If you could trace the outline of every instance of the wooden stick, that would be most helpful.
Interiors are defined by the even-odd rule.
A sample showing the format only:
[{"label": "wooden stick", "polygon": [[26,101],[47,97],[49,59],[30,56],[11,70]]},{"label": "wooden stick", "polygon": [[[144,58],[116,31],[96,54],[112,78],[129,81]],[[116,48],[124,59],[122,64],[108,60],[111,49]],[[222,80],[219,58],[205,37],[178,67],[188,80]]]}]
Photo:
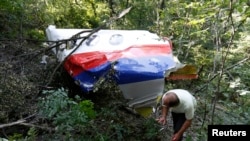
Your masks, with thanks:
[{"label": "wooden stick", "polygon": [[36,115],[38,114],[36,113],[35,113],[31,115],[22,119],[18,120],[14,122],[3,124],[0,125],[0,129],[3,128],[12,126],[26,122],[26,119],[28,119],[35,116]]},{"label": "wooden stick", "polygon": [[0,125],[0,129],[3,128],[12,126],[26,122],[26,120],[22,119],[11,123],[3,124]]},{"label": "wooden stick", "polygon": [[34,124],[28,123],[20,123],[20,125],[24,125],[25,126],[38,128],[44,130],[51,132],[56,130],[53,128],[48,127],[40,126]]}]

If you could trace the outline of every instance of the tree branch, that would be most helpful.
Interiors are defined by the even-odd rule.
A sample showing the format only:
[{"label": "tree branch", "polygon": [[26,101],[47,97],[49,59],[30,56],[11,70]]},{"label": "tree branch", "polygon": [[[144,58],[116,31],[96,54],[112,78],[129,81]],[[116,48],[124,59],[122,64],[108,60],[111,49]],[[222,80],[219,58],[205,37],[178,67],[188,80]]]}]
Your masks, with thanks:
[{"label": "tree branch", "polygon": [[53,128],[48,127],[40,126],[34,124],[28,123],[20,123],[20,125],[23,125],[29,127],[33,127],[37,128],[51,132],[56,130]]},{"label": "tree branch", "polygon": [[14,122],[3,124],[0,125],[0,129],[3,128],[12,126],[26,122],[27,120],[28,119],[35,116],[37,113],[35,113],[31,115],[27,117],[26,117],[23,119],[18,120]]},{"label": "tree branch", "polygon": [[[250,58],[250,56],[248,56],[248,57],[242,60],[241,60],[234,64],[225,69],[223,73],[227,73],[230,69],[232,69],[237,66],[243,63],[248,61]],[[220,73],[221,72],[217,73],[212,77],[201,87],[194,92],[196,93],[200,91],[206,87],[209,83],[210,82],[217,77]]]},{"label": "tree branch", "polygon": [[22,119],[23,120],[19,120],[11,123],[3,124],[0,125],[0,129],[3,128],[12,126],[20,124],[26,122],[26,120]]}]

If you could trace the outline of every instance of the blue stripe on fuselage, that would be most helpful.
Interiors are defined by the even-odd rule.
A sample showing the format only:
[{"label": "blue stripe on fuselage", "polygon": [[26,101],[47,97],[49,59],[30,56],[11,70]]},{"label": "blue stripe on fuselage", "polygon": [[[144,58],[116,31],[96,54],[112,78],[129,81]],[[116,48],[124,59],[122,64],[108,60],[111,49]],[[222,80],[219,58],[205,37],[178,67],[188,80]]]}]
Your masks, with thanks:
[{"label": "blue stripe on fuselage", "polygon": [[118,84],[122,84],[138,82],[152,80],[162,78],[164,78],[165,74],[165,71],[175,67],[176,64],[173,59],[172,56],[151,56],[147,57],[129,58],[124,58],[118,59],[116,64],[114,68],[116,73],[115,77]]}]

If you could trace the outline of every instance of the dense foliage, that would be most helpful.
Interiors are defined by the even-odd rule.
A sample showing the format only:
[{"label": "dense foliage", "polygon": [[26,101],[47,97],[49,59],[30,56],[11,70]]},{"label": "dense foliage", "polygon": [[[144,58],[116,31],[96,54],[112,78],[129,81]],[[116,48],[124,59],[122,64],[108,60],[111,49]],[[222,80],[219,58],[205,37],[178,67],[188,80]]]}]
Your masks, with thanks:
[{"label": "dense foliage", "polygon": [[[62,75],[62,70],[58,70],[50,86],[46,85],[56,65],[53,54],[41,45],[47,40],[44,31],[48,25],[53,24],[61,28],[97,28],[106,20],[117,15],[124,9],[132,6],[132,10],[124,17],[104,28],[115,29],[144,29],[170,38],[174,46],[174,53],[182,63],[195,65],[198,69],[199,78],[195,80],[171,81],[166,82],[166,90],[179,87],[189,89],[198,99],[198,108],[195,123],[188,132],[187,140],[201,140],[206,138],[207,124],[250,124],[249,116],[250,110],[250,89],[249,55],[250,27],[250,0],[169,0],[135,0],[131,1],[111,0],[1,0],[0,5],[0,81],[0,125],[1,129],[0,138],[31,140],[35,138],[73,140],[78,138],[102,140],[118,140],[135,139],[151,140],[166,137],[155,122],[151,119],[147,119],[129,114],[121,110],[123,103],[122,98],[118,98],[120,93],[113,84],[108,83],[104,86],[97,87],[98,92],[92,97],[87,96],[75,97],[70,95],[76,91],[75,86],[64,84],[71,81]],[[49,55],[51,61],[46,65],[40,64],[42,55]],[[18,120],[18,124],[7,124]],[[24,118],[25,122],[19,120]]]}]

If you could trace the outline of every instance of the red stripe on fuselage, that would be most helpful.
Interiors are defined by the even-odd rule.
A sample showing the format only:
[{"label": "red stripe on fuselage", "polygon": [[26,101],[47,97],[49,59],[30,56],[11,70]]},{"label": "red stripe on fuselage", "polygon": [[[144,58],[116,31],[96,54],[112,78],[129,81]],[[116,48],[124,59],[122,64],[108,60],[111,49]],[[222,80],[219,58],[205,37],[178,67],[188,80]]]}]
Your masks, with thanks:
[{"label": "red stripe on fuselage", "polygon": [[97,51],[93,52],[91,52],[76,54],[71,55],[65,62],[64,65],[65,69],[69,72],[71,76],[75,76],[82,72],[83,71],[85,71],[101,65],[107,62],[107,59],[105,54]]},{"label": "red stripe on fuselage", "polygon": [[105,53],[109,61],[114,61],[118,59],[119,58],[131,58],[147,56],[162,55],[167,55],[173,52],[170,46],[168,46],[165,44],[159,45],[158,43],[157,45],[151,44],[152,45],[133,46],[128,48],[124,50],[115,51],[107,53]]}]

